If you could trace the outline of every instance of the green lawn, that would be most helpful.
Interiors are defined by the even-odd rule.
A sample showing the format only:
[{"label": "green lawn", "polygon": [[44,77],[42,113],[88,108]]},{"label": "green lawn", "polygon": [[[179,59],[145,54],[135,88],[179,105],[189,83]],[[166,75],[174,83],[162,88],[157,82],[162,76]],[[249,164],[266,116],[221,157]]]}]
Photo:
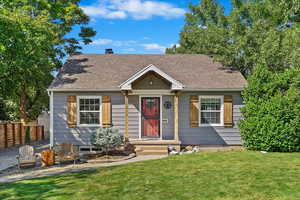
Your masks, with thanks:
[{"label": "green lawn", "polygon": [[138,200],[140,199],[167,200],[184,199],[245,200],[277,200],[281,199],[296,200],[300,200],[300,153],[271,153],[263,154],[259,152],[243,151],[232,151],[230,152],[200,153],[191,155],[177,156],[172,156],[163,159],[134,163],[121,166],[111,167],[77,173],[72,173],[44,178],[20,181],[7,184],[0,184],[0,199],[103,199],[107,200],[114,199]]}]

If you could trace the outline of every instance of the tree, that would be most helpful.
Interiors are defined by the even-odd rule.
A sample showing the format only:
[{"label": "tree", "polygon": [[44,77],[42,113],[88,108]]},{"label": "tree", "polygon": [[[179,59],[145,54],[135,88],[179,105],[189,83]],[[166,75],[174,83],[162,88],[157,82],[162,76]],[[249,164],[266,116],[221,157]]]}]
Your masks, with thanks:
[{"label": "tree", "polygon": [[256,150],[290,152],[300,151],[300,117],[299,113],[300,109],[300,69],[292,68],[287,69],[283,72],[275,73],[268,70],[263,66],[257,66],[253,74],[249,79],[249,86],[243,91],[243,95],[245,103],[245,107],[242,108],[242,112],[245,118],[241,120],[239,125],[244,144],[248,149]]},{"label": "tree", "polygon": [[4,100],[0,98],[0,121],[5,121],[10,120],[12,121],[18,118],[17,114],[16,114],[15,110],[18,110],[17,105],[12,101],[8,100]]},{"label": "tree", "polygon": [[0,2],[0,30],[0,93],[3,99],[12,101],[19,106],[18,114],[20,118],[26,120],[35,119],[42,110],[48,108],[48,97],[46,91],[54,77],[52,74],[55,70],[59,69],[62,65],[61,59],[68,55],[78,53],[81,48],[80,41],[84,44],[91,43],[91,37],[96,34],[91,28],[82,26],[77,38],[67,38],[66,36],[72,29],[73,25],[86,25],[89,19],[78,6],[78,0],[65,0],[59,1],[37,0],[19,0],[13,1],[5,0]]},{"label": "tree", "polygon": [[98,129],[92,133],[91,140],[91,144],[95,146],[99,149],[101,149],[105,151],[106,155],[108,155],[108,151],[119,147],[123,144],[123,138],[119,133],[118,129],[112,128],[100,128]]},{"label": "tree", "polygon": [[300,145],[300,124],[299,114],[300,106],[299,102],[300,96],[300,70],[300,0],[232,0],[232,8],[229,13],[225,14],[224,10],[216,0],[202,0],[198,5],[190,5],[190,12],[186,14],[186,23],[180,34],[180,43],[178,47],[174,46],[166,50],[166,53],[196,53],[210,55],[227,67],[239,70],[249,81],[248,85],[243,94],[245,106],[242,110],[244,117],[239,126],[246,147],[255,150],[280,151],[299,151]]},{"label": "tree", "polygon": [[167,49],[165,53],[196,53],[210,55],[227,67],[238,69],[246,77],[251,74],[256,65],[262,64],[267,67],[272,71],[280,71],[291,66],[300,67],[300,47],[300,12],[300,0],[293,0],[289,1],[281,0],[267,0],[263,1],[251,0],[232,0],[232,8],[229,14],[225,15],[224,10],[216,0],[202,0],[199,5],[190,5],[190,11],[186,15],[186,23],[180,34],[180,46]]}]

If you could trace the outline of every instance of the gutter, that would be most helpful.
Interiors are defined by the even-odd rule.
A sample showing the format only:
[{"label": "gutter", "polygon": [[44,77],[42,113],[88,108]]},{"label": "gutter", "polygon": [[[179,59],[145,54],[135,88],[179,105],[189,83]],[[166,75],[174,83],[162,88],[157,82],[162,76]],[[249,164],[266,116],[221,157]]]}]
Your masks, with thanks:
[{"label": "gutter", "polygon": [[57,88],[59,89],[51,88],[53,89],[49,88],[51,89],[47,89],[47,92],[72,92],[96,92],[111,91],[122,91],[118,88],[114,89],[83,89],[85,88],[77,89],[61,89]]},{"label": "gutter", "polygon": [[242,91],[245,89],[243,88],[206,88],[202,89],[192,88],[184,88],[183,91],[204,91],[208,92],[213,91],[211,92],[216,91],[220,91],[218,92],[227,91]]},{"label": "gutter", "polygon": [[[110,89],[82,89],[84,88],[78,89],[58,89],[52,88],[54,89],[47,89],[48,94],[50,97],[50,92],[118,92],[122,91],[122,90],[118,88]],[[202,89],[192,88],[184,88],[180,91],[192,91],[196,92],[199,91],[212,92],[216,91],[220,92],[229,91],[237,91],[239,92],[244,90],[244,88],[206,88]]]}]

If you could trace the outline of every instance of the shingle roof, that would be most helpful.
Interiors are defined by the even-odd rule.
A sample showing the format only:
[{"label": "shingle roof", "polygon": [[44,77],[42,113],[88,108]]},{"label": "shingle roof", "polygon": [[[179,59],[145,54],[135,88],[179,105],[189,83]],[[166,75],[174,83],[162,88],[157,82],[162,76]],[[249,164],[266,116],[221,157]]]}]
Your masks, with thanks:
[{"label": "shingle roof", "polygon": [[106,89],[119,89],[119,85],[121,84],[137,72],[151,64],[154,65],[164,72],[185,85],[185,88],[192,89],[236,89],[245,87],[246,81],[240,72],[225,69],[220,63],[214,62],[212,58],[206,55],[192,54],[158,55],[148,55],[142,54],[138,55],[112,54],[81,54],[79,55],[71,56],[67,61],[58,75],[51,85],[50,89]]}]

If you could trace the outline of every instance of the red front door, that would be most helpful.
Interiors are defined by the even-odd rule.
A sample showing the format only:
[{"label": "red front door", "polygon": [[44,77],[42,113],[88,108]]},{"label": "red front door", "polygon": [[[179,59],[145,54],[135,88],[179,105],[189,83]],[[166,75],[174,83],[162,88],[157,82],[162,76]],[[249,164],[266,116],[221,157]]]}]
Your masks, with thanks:
[{"label": "red front door", "polygon": [[160,98],[158,97],[142,97],[141,100],[141,114],[142,120],[141,118],[142,128],[142,137],[152,138],[156,138],[160,137]]}]

